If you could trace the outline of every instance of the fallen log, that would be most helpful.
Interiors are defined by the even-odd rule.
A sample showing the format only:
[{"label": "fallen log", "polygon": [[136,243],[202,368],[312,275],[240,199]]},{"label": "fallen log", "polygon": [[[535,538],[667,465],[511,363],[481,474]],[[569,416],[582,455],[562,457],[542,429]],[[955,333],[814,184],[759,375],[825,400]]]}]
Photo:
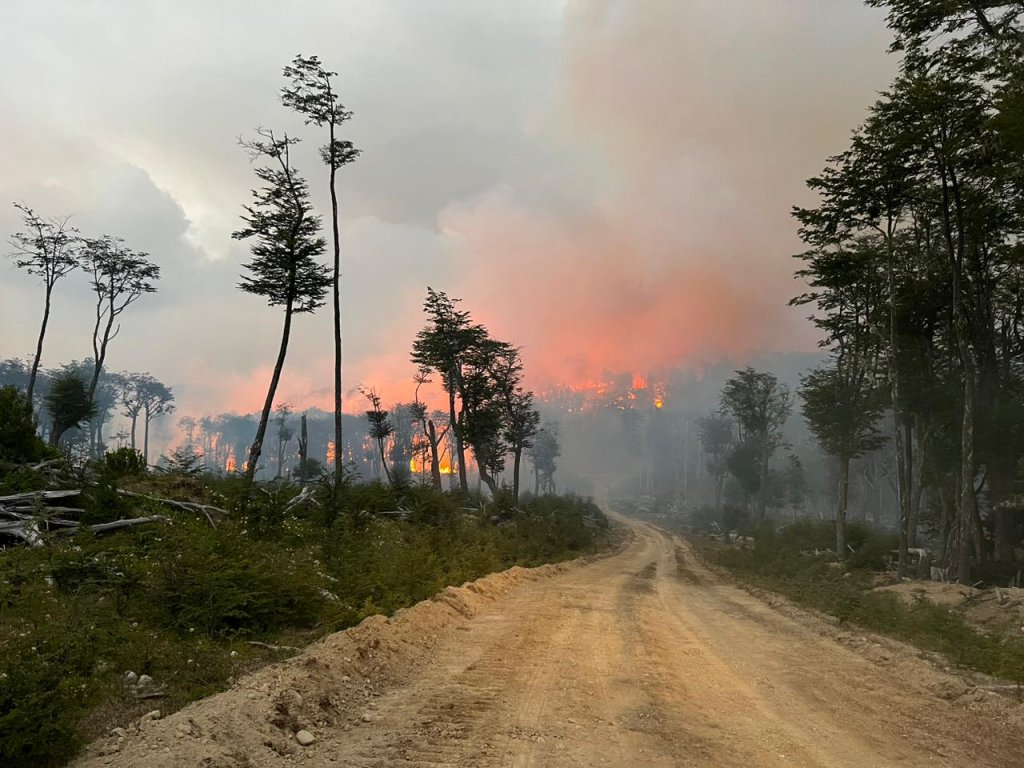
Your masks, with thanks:
[{"label": "fallen log", "polygon": [[[80,528],[97,534],[125,528],[157,522],[161,522],[167,519],[162,516],[156,515],[151,516],[118,520],[113,522],[90,525],[85,525],[77,526]],[[66,535],[73,532],[73,529],[63,529],[55,533]]]},{"label": "fallen log", "polygon": [[39,547],[43,546],[43,539],[36,520],[30,519],[28,520],[20,520],[8,522],[0,522],[0,535],[7,535],[24,541],[31,547]]},{"label": "fallen log", "polygon": [[245,641],[250,645],[274,651],[281,651],[298,652],[300,649],[296,647],[285,645],[274,645],[258,641]]},{"label": "fallen log", "polygon": [[[98,534],[166,520],[164,516],[149,516],[119,520],[106,523],[90,525],[83,525],[75,521],[63,520],[42,520],[48,525],[62,526],[51,532],[57,536],[68,536],[83,530]],[[43,532],[40,528],[40,518],[27,517],[23,519],[18,519],[7,522],[0,522],[0,535],[7,535],[24,541],[31,547],[41,547],[44,543]]]},{"label": "fallen log", "polygon": [[[58,506],[47,506],[40,511],[48,513],[68,513],[81,514],[86,511],[82,508]],[[0,507],[0,514],[28,513],[37,512],[37,508],[30,506],[25,506],[6,507]]]},{"label": "fallen log", "polygon": [[304,486],[299,494],[290,500],[285,507],[285,513],[290,512],[305,502],[310,501],[319,507],[319,502],[312,497],[314,493],[314,488],[311,486]]},{"label": "fallen log", "polygon": [[23,502],[45,501],[78,497],[82,494],[81,489],[69,489],[63,490],[35,491],[5,496],[0,496],[0,504]]},{"label": "fallen log", "polygon": [[202,512],[213,529],[217,527],[210,513],[213,512],[225,516],[229,513],[225,510],[211,505],[189,502],[185,502],[150,496],[143,494],[119,489],[118,494],[133,498],[139,498],[151,501],[187,511],[194,512]]}]

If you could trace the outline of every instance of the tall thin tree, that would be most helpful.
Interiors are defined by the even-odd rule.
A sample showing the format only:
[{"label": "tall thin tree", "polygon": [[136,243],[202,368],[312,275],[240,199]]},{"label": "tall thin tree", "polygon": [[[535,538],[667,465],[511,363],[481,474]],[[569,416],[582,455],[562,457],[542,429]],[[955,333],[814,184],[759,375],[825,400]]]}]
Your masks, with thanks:
[{"label": "tall thin tree", "polygon": [[337,171],[343,166],[354,161],[360,153],[349,141],[339,140],[336,135],[338,127],[353,116],[339,101],[331,80],[338,73],[325,70],[317,56],[305,57],[298,54],[283,72],[290,84],[281,90],[281,100],[285,106],[305,116],[307,123],[328,128],[328,143],[320,149],[322,159],[329,168],[329,190],[331,199],[333,262],[332,286],[335,359],[334,372],[334,426],[335,436],[334,469],[336,483],[340,483],[343,469],[342,386],[342,361],[343,357],[340,291],[340,253],[339,210],[336,183]]},{"label": "tall thin tree", "polygon": [[56,282],[79,265],[79,242],[78,231],[69,225],[69,217],[54,219],[44,219],[23,203],[14,203],[14,207],[21,212],[25,231],[15,233],[12,237],[11,244],[14,249],[12,256],[16,267],[42,279],[44,288],[44,306],[40,329],[26,392],[28,402],[31,406],[49,318],[51,312],[52,294]]}]

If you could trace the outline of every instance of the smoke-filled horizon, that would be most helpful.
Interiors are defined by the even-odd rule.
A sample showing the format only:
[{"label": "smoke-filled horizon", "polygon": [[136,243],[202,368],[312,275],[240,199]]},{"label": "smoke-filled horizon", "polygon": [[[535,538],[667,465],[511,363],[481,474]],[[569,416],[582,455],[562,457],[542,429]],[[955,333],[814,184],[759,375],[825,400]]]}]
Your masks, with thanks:
[{"label": "smoke-filled horizon", "polygon": [[[8,103],[0,133],[6,152],[0,187],[0,234],[5,240],[19,225],[10,201],[23,201],[44,215],[71,215],[83,233],[120,235],[163,267],[159,291],[130,307],[108,356],[108,369],[148,371],[175,388],[180,413],[252,412],[264,398],[281,325],[280,313],[235,289],[247,246],[230,238],[256,179],[235,138],[265,124],[303,136],[297,164],[310,183],[320,212],[327,213],[325,173],[314,152],[323,137],[278,105],[281,69],[296,53],[317,54],[335,71],[343,101],[356,115],[343,129],[364,155],[342,173],[343,268],[346,410],[363,411],[358,385],[374,386],[388,402],[409,401],[413,390],[409,347],[423,320],[420,308],[428,284],[457,297],[496,336],[522,346],[529,384],[538,390],[583,385],[611,374],[700,369],[728,360],[739,366],[756,354],[812,351],[817,341],[811,325],[785,303],[797,292],[790,255],[799,249],[789,207],[809,201],[803,183],[845,139],[892,72],[883,20],[876,11],[828,0],[765,0],[756,4],[600,1],[496,3],[295,3],[286,22],[265,3],[69,4],[47,0],[14,8],[0,34],[0,78]],[[297,320],[278,400],[302,407],[331,407],[330,308]],[[41,309],[41,286],[6,263],[0,273],[0,357],[26,357],[33,347]],[[80,272],[59,283],[44,366],[89,356],[90,295]]]}]

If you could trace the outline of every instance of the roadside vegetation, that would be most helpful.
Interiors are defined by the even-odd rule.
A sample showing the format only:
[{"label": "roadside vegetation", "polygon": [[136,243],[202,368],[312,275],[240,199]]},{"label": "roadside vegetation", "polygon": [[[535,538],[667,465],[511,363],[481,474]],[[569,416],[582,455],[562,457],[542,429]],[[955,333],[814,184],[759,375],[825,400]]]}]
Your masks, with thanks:
[{"label": "roadside vegetation", "polygon": [[909,603],[884,587],[898,581],[890,570],[891,553],[897,549],[898,535],[880,533],[861,523],[850,523],[846,533],[850,553],[844,564],[834,561],[834,530],[832,522],[799,521],[777,530],[771,525],[760,526],[738,546],[725,546],[708,538],[691,538],[709,561],[724,567],[746,583],[780,593],[800,605],[834,616],[840,623],[894,637],[926,651],[940,654],[953,664],[1019,684],[1024,682],[1024,643],[1019,626],[1007,627],[1007,631],[976,626],[958,609],[936,604],[921,596]]},{"label": "roadside vegetation", "polygon": [[[8,454],[0,471],[1,495],[44,488],[82,487],[80,527],[62,530],[55,522],[62,514],[36,500],[41,541],[32,547],[9,538],[0,554],[0,764],[13,768],[63,765],[83,743],[154,709],[166,713],[222,689],[246,671],[290,655],[312,641],[378,613],[389,614],[455,585],[516,565],[528,567],[600,551],[608,542],[608,522],[591,502],[575,497],[527,496],[513,506],[510,491],[485,502],[475,494],[444,493],[427,484],[357,483],[346,475],[339,487],[327,479],[306,487],[284,480],[256,485],[244,505],[245,477],[198,474],[186,467],[161,473],[148,472],[140,454],[124,449],[75,467],[63,462],[29,430],[10,430],[8,445],[19,440],[41,467],[16,466]],[[111,521],[158,516],[161,520],[99,536],[91,528]],[[203,506],[176,508],[167,502],[174,500]],[[56,482],[52,470],[58,464],[65,474]]]}]

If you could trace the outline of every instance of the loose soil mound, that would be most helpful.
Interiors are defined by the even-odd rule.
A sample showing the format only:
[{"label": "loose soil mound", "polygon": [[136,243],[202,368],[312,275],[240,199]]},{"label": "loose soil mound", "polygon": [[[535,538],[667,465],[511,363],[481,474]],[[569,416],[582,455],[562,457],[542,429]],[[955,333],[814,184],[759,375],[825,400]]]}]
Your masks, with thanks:
[{"label": "loose soil mound", "polygon": [[108,738],[93,744],[75,765],[84,768],[101,766],[163,768],[255,768],[280,765],[283,756],[297,756],[303,749],[299,742],[329,727],[348,729],[370,718],[374,699],[382,687],[397,684],[428,659],[446,634],[464,624],[484,606],[525,583],[564,572],[584,561],[527,569],[518,567],[455,587],[449,587],[431,599],[387,617],[371,616],[355,627],[325,638],[290,660],[260,670],[242,679],[232,689],[195,703],[161,720],[157,712],[138,720],[125,729],[114,729]]}]

